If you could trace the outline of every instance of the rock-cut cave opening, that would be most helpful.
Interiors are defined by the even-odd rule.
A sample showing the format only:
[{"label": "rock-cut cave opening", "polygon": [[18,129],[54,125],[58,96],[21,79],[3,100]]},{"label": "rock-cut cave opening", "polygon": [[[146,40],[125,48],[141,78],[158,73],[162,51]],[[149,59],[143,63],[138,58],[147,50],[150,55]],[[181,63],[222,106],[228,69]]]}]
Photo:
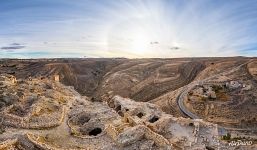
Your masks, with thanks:
[{"label": "rock-cut cave opening", "polygon": [[100,128],[95,128],[89,132],[89,135],[92,136],[96,136],[101,133],[102,133],[102,129]]}]

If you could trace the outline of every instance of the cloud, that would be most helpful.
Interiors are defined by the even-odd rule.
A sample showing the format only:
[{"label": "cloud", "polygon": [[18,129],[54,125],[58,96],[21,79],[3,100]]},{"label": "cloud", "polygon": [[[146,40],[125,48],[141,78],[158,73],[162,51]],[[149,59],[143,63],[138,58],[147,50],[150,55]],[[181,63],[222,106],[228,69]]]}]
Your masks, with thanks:
[{"label": "cloud", "polygon": [[24,46],[8,46],[4,47],[1,47],[1,49],[6,50],[11,50],[22,49],[26,47]]},{"label": "cloud", "polygon": [[1,47],[1,50],[6,50],[4,51],[12,52],[12,51],[25,48],[26,46],[23,45],[18,43],[13,43],[11,44],[7,45],[9,46],[5,46]]},{"label": "cloud", "polygon": [[16,46],[20,46],[22,44],[17,43],[13,43],[9,45]]},{"label": "cloud", "polygon": [[159,44],[160,43],[156,41],[154,42],[150,42],[151,45],[155,44]]},{"label": "cloud", "polygon": [[176,47],[172,47],[169,49],[174,50],[179,50],[181,48],[179,47],[178,47],[174,46]]}]

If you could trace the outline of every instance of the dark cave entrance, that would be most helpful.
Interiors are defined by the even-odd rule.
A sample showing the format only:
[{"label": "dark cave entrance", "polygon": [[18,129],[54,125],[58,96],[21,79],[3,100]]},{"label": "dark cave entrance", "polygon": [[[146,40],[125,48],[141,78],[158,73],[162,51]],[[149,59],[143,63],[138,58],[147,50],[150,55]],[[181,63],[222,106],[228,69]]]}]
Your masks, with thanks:
[{"label": "dark cave entrance", "polygon": [[101,133],[102,133],[102,129],[100,128],[95,128],[89,132],[89,135],[92,136],[96,136]]},{"label": "dark cave entrance", "polygon": [[158,116],[154,116],[148,121],[151,123],[153,123],[159,120],[159,117]]},{"label": "dark cave entrance", "polygon": [[141,112],[137,114],[137,117],[141,118],[145,115]]}]

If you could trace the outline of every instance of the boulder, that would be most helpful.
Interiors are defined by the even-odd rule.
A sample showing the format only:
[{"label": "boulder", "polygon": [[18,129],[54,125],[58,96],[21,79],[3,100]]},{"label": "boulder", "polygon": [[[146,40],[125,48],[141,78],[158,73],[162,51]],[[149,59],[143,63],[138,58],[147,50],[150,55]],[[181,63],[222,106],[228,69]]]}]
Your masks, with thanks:
[{"label": "boulder", "polygon": [[122,146],[126,146],[136,142],[136,141],[141,140],[144,136],[145,132],[144,128],[143,128],[140,126],[134,126],[136,127],[132,127],[126,130],[117,136],[117,140],[118,144],[120,144]]}]

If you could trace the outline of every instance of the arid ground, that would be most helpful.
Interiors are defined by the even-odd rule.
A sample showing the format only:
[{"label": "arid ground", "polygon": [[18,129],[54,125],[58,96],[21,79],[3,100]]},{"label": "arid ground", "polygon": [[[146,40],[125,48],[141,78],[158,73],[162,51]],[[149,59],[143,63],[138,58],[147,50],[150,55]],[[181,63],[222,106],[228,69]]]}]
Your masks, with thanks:
[{"label": "arid ground", "polygon": [[[83,149],[87,142],[81,143],[80,147],[76,147],[76,137],[81,139],[104,134],[106,131],[108,136],[103,136],[99,141],[95,140],[90,146],[92,150],[104,148],[100,141],[106,141],[106,148],[114,147],[116,148],[139,149],[140,141],[145,146],[152,145],[152,149],[173,148],[178,149],[183,148],[190,149],[190,143],[195,150],[203,145],[206,149],[217,148],[214,143],[200,145],[196,140],[195,145],[191,138],[198,135],[188,135],[185,142],[181,139],[176,139],[171,135],[183,136],[168,129],[163,132],[159,131],[160,126],[166,129],[171,121],[180,124],[189,124],[185,127],[179,125],[173,130],[190,130],[190,126],[194,126],[196,131],[199,127],[197,120],[202,119],[203,129],[209,132],[217,131],[219,136],[225,140],[229,136],[235,139],[247,138],[256,142],[257,130],[257,58],[239,57],[227,57],[225,58],[190,58],[154,59],[97,58],[71,59],[40,59],[28,60],[6,59],[0,60],[1,87],[0,96],[1,123],[2,127],[0,137],[5,143],[12,142],[8,144],[1,143],[0,147],[23,147],[26,142],[31,144],[43,137],[40,145],[34,143],[34,148],[43,149],[68,148]],[[51,134],[55,131],[71,130],[60,137],[71,142],[63,145]],[[137,133],[144,134],[145,138],[137,137],[126,143],[125,133],[135,138],[134,132],[140,127],[144,130]],[[126,117],[129,130],[125,130],[124,123],[116,123]],[[152,133],[160,135],[166,143],[160,143],[152,136],[158,136]],[[37,132],[29,129],[43,129],[47,132]],[[136,116],[132,124],[130,118]],[[43,147],[42,143],[46,143],[49,147]],[[100,119],[92,120],[93,116]],[[177,122],[175,118],[183,119]],[[21,124],[14,124],[15,120]],[[205,140],[211,137],[204,136]],[[114,127],[112,129],[108,124]],[[223,133],[218,131],[222,129]],[[214,129],[215,125],[219,126]]]}]

